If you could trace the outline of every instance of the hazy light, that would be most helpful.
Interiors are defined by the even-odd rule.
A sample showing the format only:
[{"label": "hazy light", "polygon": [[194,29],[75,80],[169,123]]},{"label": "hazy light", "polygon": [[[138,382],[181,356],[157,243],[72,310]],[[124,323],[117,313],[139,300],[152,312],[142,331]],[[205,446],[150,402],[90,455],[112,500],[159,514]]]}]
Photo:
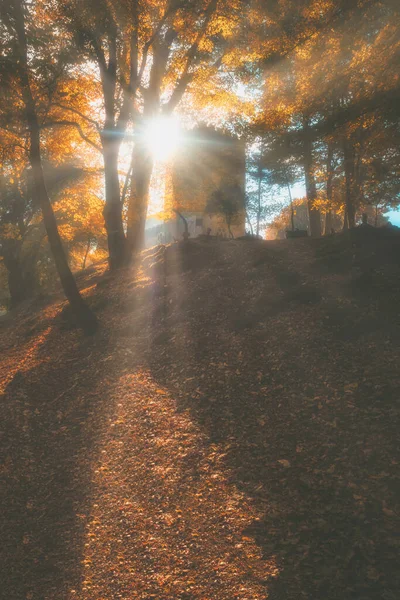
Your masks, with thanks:
[{"label": "hazy light", "polygon": [[150,121],[145,132],[146,142],[154,158],[159,161],[166,161],[175,153],[180,141],[180,128],[178,120],[173,117],[159,117]]}]

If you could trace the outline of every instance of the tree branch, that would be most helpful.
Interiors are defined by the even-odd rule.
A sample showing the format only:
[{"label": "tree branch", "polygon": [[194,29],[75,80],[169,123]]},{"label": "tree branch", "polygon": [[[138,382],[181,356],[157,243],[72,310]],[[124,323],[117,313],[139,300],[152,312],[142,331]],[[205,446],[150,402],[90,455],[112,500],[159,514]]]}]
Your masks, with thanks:
[{"label": "tree branch", "polygon": [[83,140],[90,145],[95,148],[98,152],[102,153],[102,148],[94,142],[87,136],[85,134],[79,124],[73,121],[60,120],[58,121],[51,121],[41,125],[40,128],[43,129],[60,126],[66,126],[75,127]]},{"label": "tree branch", "polygon": [[151,37],[145,44],[143,48],[141,65],[139,71],[137,79],[138,85],[140,85],[143,76],[147,61],[148,52],[158,36],[162,28],[167,20],[172,14],[176,13],[180,5],[180,2],[171,2],[168,6],[163,16],[157,26]]},{"label": "tree branch", "polygon": [[95,126],[98,132],[102,131],[101,130],[101,127],[99,123],[93,119],[92,119],[88,117],[83,113],[77,109],[70,107],[64,105],[56,102],[57,103],[53,103],[53,106],[56,106],[62,109],[73,113],[79,116],[86,121],[91,124]]},{"label": "tree branch", "polygon": [[197,54],[199,46],[206,33],[209,24],[218,6],[218,0],[211,0],[205,12],[205,18],[196,38],[192,45],[189,49],[186,56],[186,64],[171,95],[170,100],[163,106],[163,112],[170,113],[174,110],[181,100],[185,92],[193,77],[193,74],[189,72],[190,67],[198,61]]}]

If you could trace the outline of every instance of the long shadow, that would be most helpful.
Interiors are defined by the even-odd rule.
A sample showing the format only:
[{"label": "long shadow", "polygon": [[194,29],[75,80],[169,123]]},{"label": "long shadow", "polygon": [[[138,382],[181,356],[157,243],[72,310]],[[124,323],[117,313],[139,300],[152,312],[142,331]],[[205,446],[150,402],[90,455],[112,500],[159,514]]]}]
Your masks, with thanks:
[{"label": "long shadow", "polygon": [[[227,268],[226,257],[232,246],[227,243],[223,252],[211,245],[204,256],[199,245],[189,257],[173,248],[149,254],[149,269],[156,275],[153,283],[146,282],[149,320],[137,349],[148,361],[155,381],[169,389],[213,443],[220,446],[232,484],[247,495],[265,516],[245,528],[242,535],[254,538],[267,559],[273,556],[280,570],[279,576],[264,583],[269,599],[395,599],[399,583],[395,561],[394,514],[391,503],[396,465],[392,450],[397,429],[391,401],[398,358],[394,345],[364,348],[338,337],[325,322],[326,311],[316,300],[318,293],[298,297],[295,293],[304,282],[302,274],[296,275],[283,252],[278,260],[266,250],[264,263],[255,265],[258,254],[250,249],[242,260]],[[56,322],[35,355],[33,368],[15,374],[2,399],[2,454],[5,458],[2,470],[2,587],[7,598],[65,598],[71,588],[79,589],[85,517],[90,509],[92,464],[97,458],[99,433],[114,407],[110,404],[114,383],[119,380],[125,366],[116,354],[116,336],[122,335],[122,319],[117,318],[121,332],[109,327],[110,337],[101,332],[93,339],[84,339],[75,331],[64,330],[62,337]],[[109,303],[107,316],[112,318],[118,303],[118,311],[136,311],[135,293],[139,282],[126,281],[122,299],[114,297],[112,281],[100,302]],[[386,382],[380,371],[379,352],[393,369],[393,382]],[[251,283],[259,278],[258,268],[265,278],[265,288],[255,294]],[[269,297],[282,292],[282,301],[275,305]],[[127,334],[134,335],[140,325],[138,321]],[[212,277],[203,268],[213,262]]]},{"label": "long shadow", "polygon": [[[154,378],[178,397],[180,407],[189,409],[194,420],[202,426],[211,443],[220,445],[233,483],[265,511],[265,517],[244,530],[243,535],[255,537],[266,558],[273,556],[280,567],[280,576],[265,583],[269,599],[334,599],[345,598],[394,600],[399,583],[396,567],[396,547],[392,510],[386,506],[393,498],[394,463],[390,464],[390,452],[395,446],[395,427],[388,427],[380,412],[371,418],[370,403],[376,404],[375,386],[381,385],[381,375],[373,368],[376,354],[348,346],[326,329],[324,308],[315,303],[320,293],[312,286],[306,300],[291,295],[284,309],[272,313],[266,297],[264,311],[254,311],[261,301],[239,290],[251,289],[253,259],[251,255],[244,269],[237,271],[235,263],[226,268],[217,287],[208,277],[199,278],[197,271],[185,275],[176,309],[172,307],[151,349],[149,360]],[[300,284],[283,254],[271,269],[271,257],[265,256],[266,293],[278,290],[291,294],[289,287]],[[358,389],[358,382],[370,371],[372,375],[368,385]],[[155,297],[153,305],[154,315],[160,310],[160,303]],[[237,309],[238,301],[244,299],[241,314]],[[388,387],[388,394],[394,394],[394,384]],[[181,381],[180,390],[176,389],[175,380]]]},{"label": "long shadow", "polygon": [[[119,377],[119,361],[103,363],[102,359],[112,352],[112,345],[103,328],[94,338],[85,338],[76,330],[66,330],[59,316],[51,322],[52,330],[36,351],[34,365],[28,370],[21,369],[13,376],[2,397],[1,454],[4,458],[0,498],[1,510],[1,588],[5,598],[67,598],[71,589],[78,588],[81,578],[81,559],[84,540],[84,517],[89,508],[92,460],[95,455],[98,432],[112,408],[109,403],[110,388]],[[113,376],[109,385],[104,380],[105,363]],[[99,379],[103,380],[99,394]]]}]

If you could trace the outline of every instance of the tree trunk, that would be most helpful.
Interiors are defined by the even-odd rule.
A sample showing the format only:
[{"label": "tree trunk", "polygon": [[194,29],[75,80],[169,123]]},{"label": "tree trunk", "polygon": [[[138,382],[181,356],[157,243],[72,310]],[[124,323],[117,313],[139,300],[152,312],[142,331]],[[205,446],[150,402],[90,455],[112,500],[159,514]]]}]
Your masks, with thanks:
[{"label": "tree trunk", "polygon": [[35,269],[25,269],[23,264],[19,258],[14,256],[6,256],[3,260],[5,266],[8,272],[8,285],[10,297],[10,304],[11,308],[14,308],[24,301],[33,297],[37,289],[37,282]]},{"label": "tree trunk", "polygon": [[62,285],[64,291],[79,325],[87,333],[94,333],[97,327],[97,319],[82,298],[68,264],[61,240],[52,206],[46,188],[41,159],[40,136],[40,129],[37,117],[35,104],[30,85],[27,56],[28,51],[26,35],[24,14],[21,1],[17,0],[14,2],[15,14],[15,23],[18,40],[19,62],[18,66],[23,100],[25,105],[30,144],[29,153],[29,158],[32,169],[33,181],[33,198],[41,207],[45,227],[50,247]]},{"label": "tree trunk", "polygon": [[123,265],[126,257],[126,241],[123,227],[121,198],[119,177],[118,172],[118,161],[120,142],[113,139],[110,140],[108,135],[102,134],[102,140],[104,165],[105,187],[105,206],[103,212],[107,234],[109,257],[109,265],[111,270],[117,269]]},{"label": "tree trunk", "polygon": [[247,222],[249,226],[251,235],[253,236],[254,234],[254,232],[252,224],[248,214],[248,212],[249,211],[245,210],[245,214]]},{"label": "tree trunk", "polygon": [[89,238],[87,244],[85,253],[82,265],[82,269],[83,271],[86,267],[86,263],[87,259],[90,249],[91,245],[91,241],[92,241],[90,237]]},{"label": "tree trunk", "polygon": [[345,208],[345,210],[343,220],[343,231],[347,231],[349,228],[349,223],[348,219],[347,208]]},{"label": "tree trunk", "polygon": [[354,148],[350,141],[346,139],[343,144],[345,179],[345,202],[348,225],[349,228],[355,228],[355,213],[354,190]]},{"label": "tree trunk", "polygon": [[333,223],[332,203],[333,195],[333,149],[331,144],[328,144],[327,167],[326,195],[328,207],[327,213],[326,214],[324,235],[330,235],[332,231]]},{"label": "tree trunk", "polygon": [[290,203],[291,223],[292,231],[296,230],[295,229],[294,222],[294,208],[291,190],[290,185],[288,179],[287,182],[287,186],[289,197]]},{"label": "tree trunk", "polygon": [[324,235],[329,235],[332,233],[333,223],[333,214],[331,210],[328,210],[327,214],[326,212],[325,223]]},{"label": "tree trunk", "polygon": [[258,202],[257,215],[256,232],[257,237],[259,234],[260,223],[261,213],[261,205],[262,185],[262,171],[261,168],[258,174],[259,175],[258,194]]},{"label": "tree trunk", "polygon": [[153,163],[152,159],[147,149],[141,144],[137,144],[134,150],[134,166],[132,174],[131,186],[128,210],[127,250],[128,260],[132,258],[134,254],[143,248],[145,240],[145,228],[147,215],[149,196],[149,192]]},{"label": "tree trunk", "polygon": [[70,304],[79,325],[86,333],[94,333],[97,328],[97,321],[95,316],[84,301],[80,294],[75,280],[69,267],[59,233],[56,221],[45,184],[41,162],[39,138],[39,129],[31,117],[29,126],[31,134],[30,160],[32,167],[34,183],[34,195],[40,202],[46,231],[50,247],[62,285],[65,294]]},{"label": "tree trunk", "polygon": [[176,209],[173,209],[173,210],[178,217],[183,221],[184,227],[184,232],[183,237],[184,241],[187,241],[188,240],[190,236],[189,231],[187,219],[183,216],[183,214]]},{"label": "tree trunk", "polygon": [[317,191],[313,167],[312,144],[309,132],[308,120],[304,118],[304,126],[303,130],[304,138],[304,167],[306,188],[308,211],[309,217],[310,231],[311,237],[321,237],[321,219],[320,212],[314,205],[317,198]]}]

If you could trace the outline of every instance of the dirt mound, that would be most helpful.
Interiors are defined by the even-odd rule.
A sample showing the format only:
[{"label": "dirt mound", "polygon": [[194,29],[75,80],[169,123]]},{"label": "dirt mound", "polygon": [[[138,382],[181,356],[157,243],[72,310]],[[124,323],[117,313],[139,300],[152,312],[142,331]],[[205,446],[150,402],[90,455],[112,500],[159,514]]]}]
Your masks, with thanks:
[{"label": "dirt mound", "polygon": [[195,240],[146,250],[137,265],[111,276],[103,264],[79,280],[102,325],[97,335],[87,340],[66,321],[60,296],[45,305],[24,307],[1,322],[2,371],[2,486],[2,585],[8,598],[78,598],[85,600],[104,598],[191,598],[300,600],[348,598],[394,600],[399,588],[396,531],[399,512],[396,498],[400,324],[398,318],[400,269],[398,237],[388,235],[368,240],[348,234],[325,238],[249,243],[238,241]]}]

